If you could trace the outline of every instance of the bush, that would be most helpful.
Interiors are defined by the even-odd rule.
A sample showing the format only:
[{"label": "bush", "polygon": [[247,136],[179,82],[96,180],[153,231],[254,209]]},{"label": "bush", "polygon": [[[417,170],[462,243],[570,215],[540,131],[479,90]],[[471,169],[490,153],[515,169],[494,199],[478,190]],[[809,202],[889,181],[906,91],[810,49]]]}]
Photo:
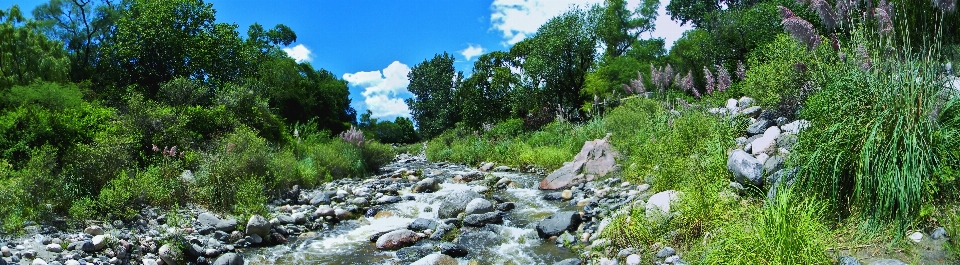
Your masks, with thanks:
[{"label": "bush", "polygon": [[391,162],[398,153],[389,145],[373,141],[370,141],[365,143],[360,147],[363,161],[366,171],[363,173],[368,173],[375,174],[379,169],[381,167]]},{"label": "bush", "polygon": [[[251,129],[241,126],[234,132],[220,139],[215,153],[211,154],[210,161],[206,168],[206,172],[202,172],[197,180],[198,186],[197,195],[202,202],[215,209],[229,211],[237,202],[241,195],[255,191],[241,190],[241,184],[246,181],[268,175],[268,165],[270,161],[270,149],[265,140],[259,137],[256,132]],[[256,192],[263,192],[264,188],[271,187],[266,183],[261,183]]]},{"label": "bush", "polygon": [[786,34],[779,34],[773,42],[764,45],[751,53],[747,63],[749,70],[744,81],[739,86],[741,93],[755,98],[759,106],[768,107],[777,107],[783,100],[796,101],[800,94],[801,87],[809,78],[804,71],[799,70],[798,67],[813,67],[811,56],[807,51],[806,47]]},{"label": "bush", "polygon": [[332,139],[325,143],[316,146],[312,148],[309,156],[314,162],[314,166],[318,171],[320,175],[328,179],[333,178],[351,178],[363,176],[364,168],[361,151],[356,145],[337,139]]}]

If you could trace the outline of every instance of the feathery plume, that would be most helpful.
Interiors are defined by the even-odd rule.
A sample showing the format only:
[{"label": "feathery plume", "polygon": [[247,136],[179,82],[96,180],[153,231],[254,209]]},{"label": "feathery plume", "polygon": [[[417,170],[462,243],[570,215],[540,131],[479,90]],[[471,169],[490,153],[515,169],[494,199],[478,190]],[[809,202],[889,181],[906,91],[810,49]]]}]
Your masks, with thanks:
[{"label": "feathery plume", "polygon": [[877,19],[878,27],[878,32],[882,35],[890,34],[893,30],[893,26],[891,18],[887,12],[883,8],[879,8],[879,7],[874,9],[875,18]]},{"label": "feathery plume", "polygon": [[701,96],[695,87],[694,88],[692,72],[688,71],[688,73],[686,76],[682,78],[681,83],[681,87],[682,87],[684,91],[691,91],[696,98],[700,98]]},{"label": "feathery plume", "polygon": [[169,148],[166,146],[165,146],[162,153],[163,155],[167,155],[169,152]]},{"label": "feathery plume", "polygon": [[728,87],[729,88],[732,82],[731,77],[726,69],[721,65],[716,65],[717,71],[718,71],[717,82],[717,90],[721,92],[725,91]]},{"label": "feathery plume", "polygon": [[836,16],[830,4],[823,0],[812,0],[809,8],[817,13],[820,17],[825,27],[831,30],[835,28],[837,20]]},{"label": "feathery plume", "polygon": [[637,79],[631,80],[631,86],[633,89],[634,93],[641,94],[646,93],[646,89],[643,83],[643,77],[640,71],[637,72],[638,76]]},{"label": "feathery plume", "polygon": [[735,73],[738,79],[742,81],[743,80],[745,80],[746,75],[745,77],[746,70],[745,66],[742,60],[740,61],[738,61],[737,68]]},{"label": "feathery plume", "polygon": [[795,15],[793,11],[785,7],[781,6],[777,6],[777,7],[781,14],[783,20],[790,18],[795,17]]},{"label": "feathery plume", "polygon": [[820,42],[820,38],[816,31],[813,27],[811,23],[799,17],[794,16],[783,20],[781,24],[782,24],[787,32],[792,36],[807,45],[810,50],[815,49]]},{"label": "feathery plume", "polygon": [[707,94],[711,94],[714,92],[715,86],[715,81],[716,81],[712,73],[707,67],[703,67],[705,81],[705,89]]},{"label": "feathery plume", "polygon": [[158,152],[160,151],[158,147],[154,144],[152,144],[152,149],[154,152]]},{"label": "feathery plume", "polygon": [[670,86],[671,80],[671,76],[675,75],[674,74],[674,70],[670,64],[668,63],[665,70],[664,69],[664,73],[661,77],[664,79],[662,81],[665,89]]},{"label": "feathery plume", "polygon": [[169,155],[172,156],[176,156],[177,152],[176,153],[177,147],[178,146],[173,146],[170,150],[170,151]]},{"label": "feathery plume", "polygon": [[861,44],[856,49],[857,54],[861,57],[862,61],[860,66],[862,70],[868,70],[873,67],[872,66],[872,60],[865,47]]},{"label": "feathery plume", "polygon": [[358,146],[362,146],[365,140],[362,131],[359,130],[352,126],[349,130],[345,131],[340,134],[340,138],[345,141],[351,143],[355,144]]},{"label": "feathery plume", "polygon": [[840,45],[839,40],[836,34],[831,34],[831,45],[835,52],[840,50]]}]

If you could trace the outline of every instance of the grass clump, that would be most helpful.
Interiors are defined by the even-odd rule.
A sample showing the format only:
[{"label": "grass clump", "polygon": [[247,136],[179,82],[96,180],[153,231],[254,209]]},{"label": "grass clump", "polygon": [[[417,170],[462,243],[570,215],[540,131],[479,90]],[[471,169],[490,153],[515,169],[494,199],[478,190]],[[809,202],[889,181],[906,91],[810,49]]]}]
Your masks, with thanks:
[{"label": "grass clump", "polygon": [[719,230],[717,234],[709,239],[705,248],[703,264],[830,264],[830,259],[826,252],[829,233],[827,228],[820,218],[827,208],[813,199],[801,198],[788,189],[783,189],[773,200],[769,201],[760,209],[749,213],[749,219],[733,223]]}]

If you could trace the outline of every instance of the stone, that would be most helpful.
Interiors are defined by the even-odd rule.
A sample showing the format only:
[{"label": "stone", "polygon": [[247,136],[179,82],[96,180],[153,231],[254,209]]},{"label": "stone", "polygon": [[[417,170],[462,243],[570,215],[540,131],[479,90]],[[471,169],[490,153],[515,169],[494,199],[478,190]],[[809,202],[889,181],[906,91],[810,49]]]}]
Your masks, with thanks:
[{"label": "stone", "polygon": [[390,204],[400,202],[402,201],[402,198],[398,196],[387,195],[389,196],[384,196],[378,199],[377,200],[378,204]]},{"label": "stone", "polygon": [[463,225],[473,227],[481,227],[487,224],[499,224],[503,222],[502,217],[499,213],[493,212],[488,212],[481,214],[471,214],[466,216],[463,220]]},{"label": "stone", "polygon": [[930,233],[932,239],[940,239],[945,238],[947,237],[947,233],[945,229],[943,227],[939,227],[935,229],[934,230],[931,234]]},{"label": "stone", "polygon": [[325,205],[321,205],[316,209],[314,213],[318,216],[323,217],[331,217],[335,216],[335,211],[332,207]]},{"label": "stone", "polygon": [[545,200],[552,201],[557,201],[562,199],[562,192],[547,192],[549,193],[545,193],[542,198]]},{"label": "stone", "polygon": [[36,259],[34,259],[31,263],[31,265],[47,265],[49,264],[42,259],[38,258]]},{"label": "stone", "polygon": [[572,211],[565,211],[556,213],[537,223],[536,228],[539,237],[543,239],[561,235],[565,231],[575,231],[582,221],[580,214]]},{"label": "stone", "polygon": [[763,164],[763,170],[766,175],[770,175],[782,169],[784,165],[784,158],[779,155],[774,155],[767,159]]},{"label": "stone", "polygon": [[728,99],[725,105],[725,108],[732,113],[735,113],[739,111],[740,107],[737,100],[732,98]]},{"label": "stone", "polygon": [[510,172],[514,170],[508,166],[499,166],[495,168],[492,170],[495,172]]},{"label": "stone", "polygon": [[404,263],[410,263],[420,259],[434,252],[430,249],[422,247],[418,247],[414,246],[412,247],[406,247],[399,250],[395,253],[397,259]]},{"label": "stone", "polygon": [[762,110],[761,108],[757,106],[752,106],[754,107],[749,107],[744,109],[740,111],[740,113],[749,117],[753,117],[754,118],[758,117]]},{"label": "stone", "polygon": [[679,256],[675,255],[671,256],[670,256],[664,259],[664,263],[671,264],[672,264],[680,260]]},{"label": "stone", "polygon": [[0,246],[0,255],[2,255],[2,257],[10,257],[12,253],[10,248],[6,246],[2,246],[1,248]]},{"label": "stone", "polygon": [[93,237],[91,241],[94,246],[95,251],[99,251],[107,247],[108,242],[110,238],[108,235],[98,235]]},{"label": "stone", "polygon": [[344,220],[348,219],[352,216],[351,212],[343,209],[338,208],[334,210],[334,217],[338,219],[339,220]]},{"label": "stone", "polygon": [[781,126],[781,129],[785,132],[794,134],[798,134],[799,133],[810,126],[810,122],[805,120],[797,120],[792,122],[791,122]]},{"label": "stone", "polygon": [[766,129],[774,125],[771,121],[765,119],[761,119],[756,122],[750,125],[749,126],[746,131],[748,135],[755,135],[759,134],[764,133]]},{"label": "stone", "polygon": [[458,244],[448,242],[444,242],[439,245],[439,249],[441,254],[448,255],[452,257],[463,257],[468,254],[468,250],[462,246]]},{"label": "stone", "polygon": [[571,259],[567,259],[554,263],[554,265],[581,265],[582,263],[582,261],[580,259],[576,258],[569,258]]},{"label": "stone", "polygon": [[295,223],[295,219],[290,215],[286,214],[276,215],[276,221],[280,224],[282,225],[293,224]]},{"label": "stone", "polygon": [[576,205],[578,206],[576,207],[583,207],[589,204],[593,200],[590,198],[584,198],[586,199],[579,200]]},{"label": "stone", "polygon": [[485,199],[481,198],[475,198],[466,205],[464,213],[465,215],[480,214],[491,212],[494,210],[493,206],[491,202]]},{"label": "stone", "polygon": [[435,178],[426,178],[421,180],[414,185],[411,190],[414,193],[429,193],[437,191],[441,188],[438,182]]},{"label": "stone", "polygon": [[573,161],[554,171],[540,182],[539,188],[545,190],[556,190],[561,189],[590,180],[590,176],[602,177],[616,169],[616,159],[619,155],[609,142],[609,133],[604,138],[585,142],[579,153],[574,157]]},{"label": "stone", "polygon": [[727,164],[727,170],[732,172],[736,181],[742,184],[748,184],[756,186],[762,186],[763,182],[763,166],[756,158],[742,150],[737,149],[730,154]]},{"label": "stone", "polygon": [[95,236],[98,235],[102,235],[104,234],[104,230],[102,227],[95,225],[94,225],[84,229],[84,233],[87,234]]},{"label": "stone", "polygon": [[417,242],[421,238],[418,234],[413,231],[406,229],[400,229],[385,234],[381,236],[377,239],[376,244],[377,249],[386,250],[396,250],[405,247],[410,246]]},{"label": "stone", "polygon": [[783,133],[778,137],[776,138],[776,142],[778,147],[783,148],[791,151],[796,144],[798,140],[798,136],[796,134],[788,133]]},{"label": "stone", "polygon": [[568,200],[572,199],[573,191],[568,189],[561,192],[561,196],[560,196],[562,200]]},{"label": "stone", "polygon": [[233,231],[237,228],[238,222],[236,219],[232,218],[227,218],[229,219],[223,219],[218,222],[215,226],[216,230],[226,232],[228,233]]},{"label": "stone", "polygon": [[671,247],[665,247],[663,248],[657,252],[656,257],[662,259],[675,255],[676,253],[675,249],[674,249]]},{"label": "stone", "polygon": [[458,261],[454,258],[450,256],[443,254],[439,254],[435,253],[426,256],[415,262],[411,263],[411,265],[459,265]]},{"label": "stone", "polygon": [[639,192],[643,192],[647,191],[651,187],[650,184],[645,183],[637,186],[636,191]]},{"label": "stone", "polygon": [[438,224],[436,221],[430,219],[422,218],[418,218],[413,221],[413,222],[409,224],[407,228],[413,231],[419,232],[422,231],[429,229],[436,229],[436,228]]},{"label": "stone", "polygon": [[319,205],[323,204],[328,205],[332,202],[330,196],[329,196],[325,193],[321,192],[317,192],[310,200],[310,204],[313,205]]},{"label": "stone", "polygon": [[673,190],[667,190],[655,194],[649,198],[645,206],[645,212],[647,216],[654,216],[659,215],[671,213],[670,212],[671,203],[677,200],[680,192]]},{"label": "stone", "polygon": [[486,172],[491,170],[495,164],[490,162],[485,162],[487,163],[482,163],[480,167],[478,169],[479,171]]},{"label": "stone", "polygon": [[256,234],[261,237],[265,237],[269,235],[270,230],[271,226],[267,219],[262,216],[258,215],[253,215],[249,219],[247,224],[245,233],[248,235],[252,234]]},{"label": "stone", "polygon": [[204,212],[205,213],[201,213],[198,217],[198,222],[203,226],[215,227],[220,221],[220,218],[219,218],[214,215],[210,213]]},{"label": "stone", "polygon": [[905,263],[899,260],[893,259],[885,259],[881,260],[878,260],[871,263],[869,264],[872,265],[907,265],[907,263]]},{"label": "stone", "polygon": [[753,105],[755,101],[753,98],[748,97],[744,96],[745,97],[741,97],[738,101],[738,106],[742,108],[748,107]]},{"label": "stone", "polygon": [[505,212],[513,210],[516,206],[515,203],[511,202],[505,202],[497,205],[496,209],[499,211]]},{"label": "stone", "polygon": [[605,258],[601,258],[598,264],[601,265],[618,265],[618,261],[616,260]]},{"label": "stone", "polygon": [[65,260],[64,265],[80,265],[79,261],[78,261],[74,259],[71,259],[66,261]]},{"label": "stone", "polygon": [[225,253],[216,259],[212,264],[213,265],[242,265],[244,264],[244,260],[241,256],[236,254],[237,253]]},{"label": "stone", "polygon": [[183,261],[183,254],[174,248],[169,244],[165,244],[160,247],[157,254],[164,263],[168,265],[178,265],[185,264]]},{"label": "stone", "polygon": [[908,236],[913,241],[918,243],[921,242],[924,236],[923,235],[921,232],[915,232]]},{"label": "stone", "polygon": [[180,178],[180,180],[187,183],[193,183],[195,180],[195,178],[191,170],[185,170],[181,173]]},{"label": "stone", "polygon": [[641,263],[641,259],[639,255],[635,254],[630,254],[632,255],[627,256],[625,264],[630,265],[638,265]]},{"label": "stone", "polygon": [[307,222],[307,218],[305,214],[302,212],[296,212],[295,214],[294,212],[291,216],[294,220],[294,224],[296,224],[301,225],[306,223]]},{"label": "stone", "polygon": [[53,243],[46,245],[46,250],[50,252],[57,253],[59,253],[63,251],[62,246],[58,244],[54,244]]},{"label": "stone", "polygon": [[467,204],[476,198],[483,198],[480,194],[471,190],[457,190],[441,197],[441,202],[438,211],[439,218],[443,219],[456,217],[466,209]]},{"label": "stone", "polygon": [[849,256],[844,255],[839,257],[837,265],[861,265],[861,264],[856,258]]},{"label": "stone", "polygon": [[263,242],[263,237],[262,237],[257,234],[250,234],[244,239],[248,242],[252,244],[259,244]]},{"label": "stone", "polygon": [[763,153],[770,153],[776,151],[776,140],[780,134],[780,130],[776,127],[770,127],[764,132],[763,136],[751,142],[752,147],[751,154],[756,155]]}]

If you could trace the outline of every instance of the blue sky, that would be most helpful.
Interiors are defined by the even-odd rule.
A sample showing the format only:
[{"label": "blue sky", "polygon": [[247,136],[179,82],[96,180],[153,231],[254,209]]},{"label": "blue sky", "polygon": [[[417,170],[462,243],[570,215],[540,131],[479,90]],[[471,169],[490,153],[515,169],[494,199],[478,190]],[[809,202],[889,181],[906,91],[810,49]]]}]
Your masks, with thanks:
[{"label": "blue sky", "polygon": [[[405,89],[408,83],[406,75],[411,67],[445,51],[454,55],[456,68],[468,74],[474,60],[480,54],[497,50],[507,50],[514,43],[534,33],[536,29],[550,18],[563,12],[573,4],[586,6],[603,0],[465,0],[459,1],[437,0],[404,1],[384,0],[339,1],[325,0],[296,0],[274,1],[252,0],[204,0],[214,5],[218,22],[236,23],[241,36],[245,36],[247,28],[251,23],[259,23],[268,28],[284,23],[297,33],[298,41],[285,50],[296,59],[309,62],[316,68],[324,68],[350,82],[350,95],[353,107],[361,114],[370,108],[374,117],[391,120],[398,116],[409,116],[409,111],[401,99],[413,96]],[[668,46],[686,30],[670,20],[663,8],[670,0],[662,0],[656,31],[652,36],[665,38]],[[0,0],[0,8],[6,9],[17,3],[25,13],[47,0]],[[628,0],[628,7],[634,7],[641,0]]]}]

